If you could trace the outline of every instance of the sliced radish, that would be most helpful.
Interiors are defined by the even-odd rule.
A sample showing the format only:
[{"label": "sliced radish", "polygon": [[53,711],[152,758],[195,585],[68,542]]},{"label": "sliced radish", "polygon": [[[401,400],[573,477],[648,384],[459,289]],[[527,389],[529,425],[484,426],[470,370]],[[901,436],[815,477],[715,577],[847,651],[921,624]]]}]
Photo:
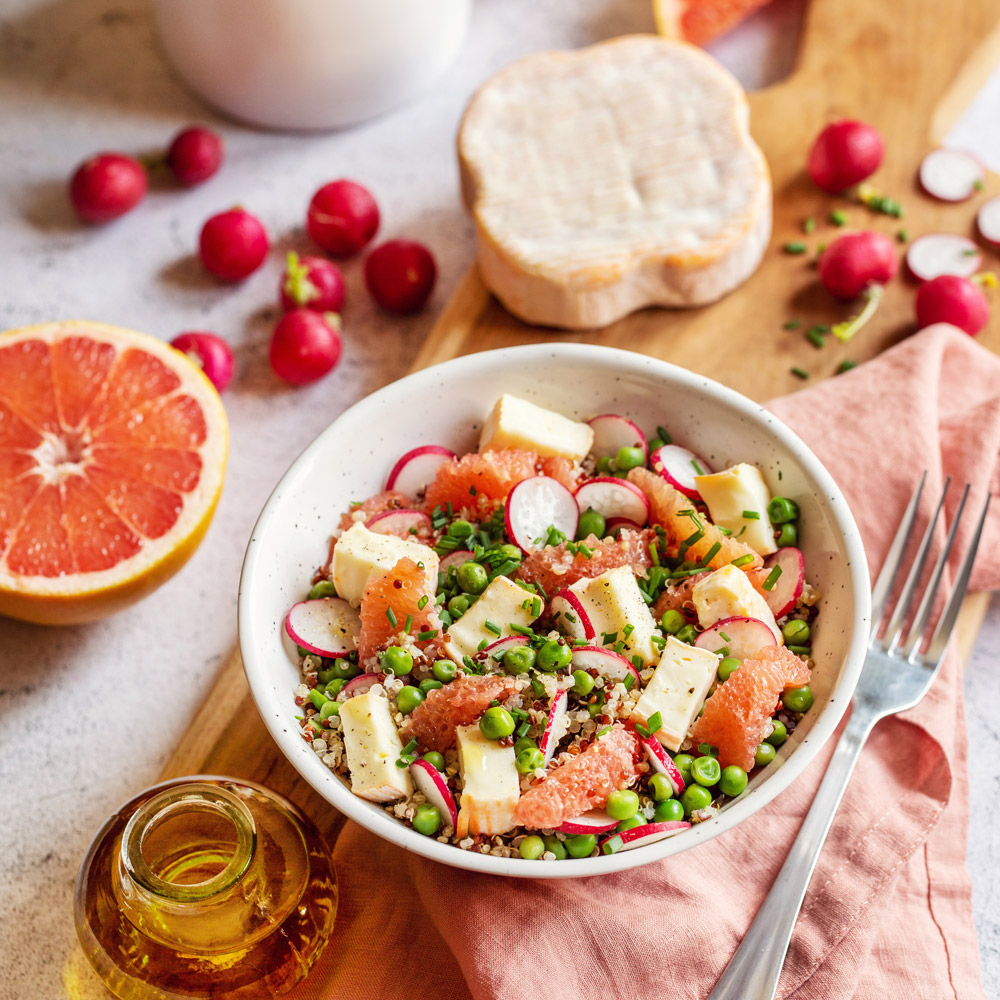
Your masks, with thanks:
[{"label": "sliced radish", "polygon": [[643,526],[628,518],[617,516],[606,518],[606,533],[615,537],[624,529],[639,530]]},{"label": "sliced radish", "polygon": [[781,572],[772,589],[764,593],[765,600],[775,617],[779,618],[791,611],[801,595],[804,586],[805,572],[804,557],[798,548],[788,546],[779,549],[765,559],[764,568],[770,570],[776,566],[780,567]]},{"label": "sliced radish", "polygon": [[498,639],[475,654],[474,659],[480,661],[490,658],[494,662],[498,662],[498,653],[500,659],[508,649],[527,644],[529,641],[526,636],[518,635],[512,635]]},{"label": "sliced radish", "polygon": [[550,526],[560,531],[569,539],[575,538],[579,517],[579,510],[573,495],[569,489],[553,478],[541,475],[523,480],[515,485],[507,497],[505,508],[505,527],[508,535],[524,552],[531,552],[543,546]]},{"label": "sliced radish", "polygon": [[360,615],[346,600],[334,596],[299,602],[290,609],[285,621],[286,632],[295,643],[313,653],[326,657],[337,657],[356,649],[356,640],[360,630]]},{"label": "sliced radish", "polygon": [[445,574],[445,580],[449,569],[453,566],[457,569],[466,562],[474,558],[474,553],[470,550],[463,550],[456,550],[441,558],[439,562],[439,573]]},{"label": "sliced radish", "polygon": [[603,414],[586,421],[595,433],[591,453],[599,457],[605,456],[614,457],[622,447],[639,447],[643,450],[644,462],[648,459],[648,445],[645,435],[637,425],[626,417],[615,414]]},{"label": "sliced radish", "polygon": [[557,623],[563,632],[573,639],[581,639],[590,640],[596,636],[596,631],[588,614],[576,594],[567,588],[557,592],[550,601],[550,610],[553,616],[558,616]]},{"label": "sliced radish", "polygon": [[557,830],[562,833],[575,835],[580,834],[600,834],[608,832],[616,827],[619,821],[613,818],[602,810],[594,809],[572,819],[565,821]]},{"label": "sliced radish", "polygon": [[590,508],[601,514],[606,519],[613,517],[624,517],[641,526],[647,522],[650,508],[649,502],[642,490],[628,481],[612,477],[596,477],[587,481],[577,489],[575,496],[577,504],[581,513]]},{"label": "sliced radish", "polygon": [[572,654],[572,666],[574,670],[579,669],[589,671],[595,669],[603,676],[614,681],[622,681],[629,690],[642,682],[636,669],[630,661],[615,651],[596,646],[575,647]]},{"label": "sliced radish", "polygon": [[691,824],[686,821],[672,821],[670,822],[647,823],[613,835],[600,842],[599,846],[603,849],[604,845],[618,837],[622,843],[617,851],[624,851],[652,844],[690,828]]},{"label": "sliced radish", "polygon": [[1000,197],[995,197],[986,201],[980,208],[977,214],[977,227],[980,235],[983,239],[994,247],[1000,248]]},{"label": "sliced radish", "polygon": [[431,518],[423,512],[409,509],[397,509],[376,514],[364,524],[372,532],[403,537],[429,534],[433,529]]},{"label": "sliced radish", "polygon": [[653,772],[664,775],[670,783],[676,796],[680,794],[686,786],[680,770],[654,735],[640,740]]},{"label": "sliced radish", "polygon": [[457,825],[457,810],[454,797],[448,786],[443,774],[429,762],[421,758],[417,758],[409,765],[409,771],[417,790],[421,792],[430,804],[438,808],[442,819],[454,829]]},{"label": "sliced radish", "polygon": [[567,709],[568,695],[566,690],[560,690],[551,702],[545,728],[539,743],[539,748],[544,756],[545,766],[549,763],[554,755],[558,744],[568,730],[569,724]]},{"label": "sliced radish", "polygon": [[694,646],[716,652],[728,649],[727,655],[739,659],[752,658],[765,648],[777,644],[777,638],[770,627],[758,619],[740,616],[728,618],[716,623],[701,633],[694,642]]},{"label": "sliced radish", "polygon": [[381,684],[385,679],[385,673],[363,673],[348,681],[342,690],[349,697],[353,697],[357,695],[364,694],[377,684]]},{"label": "sliced radish", "polygon": [[696,486],[694,476],[702,474],[707,474],[712,471],[708,464],[699,456],[687,449],[677,445],[670,444],[661,447],[652,453],[651,460],[653,469],[670,484],[691,499],[700,499],[700,494]]},{"label": "sliced radish", "polygon": [[417,496],[435,478],[439,466],[445,462],[458,457],[451,450],[437,445],[425,445],[413,449],[404,454],[396,463],[390,472],[386,482],[386,490],[395,490],[412,497]]},{"label": "sliced radish", "polygon": [[940,148],[932,151],[925,156],[919,168],[919,177],[921,185],[928,194],[943,201],[954,202],[967,200],[980,190],[986,174],[982,164],[973,154],[964,151]]},{"label": "sliced radish", "polygon": [[919,237],[911,243],[906,255],[906,264],[912,275],[921,282],[946,274],[969,278],[979,271],[982,261],[982,254],[976,243],[967,237],[945,233],[937,233]]}]

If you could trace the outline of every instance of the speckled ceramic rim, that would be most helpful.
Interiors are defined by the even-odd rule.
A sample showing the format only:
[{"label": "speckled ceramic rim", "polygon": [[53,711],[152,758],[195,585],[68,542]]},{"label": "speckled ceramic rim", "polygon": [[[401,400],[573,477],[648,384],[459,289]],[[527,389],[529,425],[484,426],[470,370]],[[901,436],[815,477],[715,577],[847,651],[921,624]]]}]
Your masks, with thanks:
[{"label": "speckled ceramic rim", "polygon": [[[728,831],[772,800],[803,772],[836,728],[847,707],[863,663],[870,623],[870,588],[862,540],[847,503],[829,473],[802,440],[763,407],[731,389],[690,371],[642,354],[608,347],[552,342],[467,355],[409,375],[358,402],[317,437],[294,462],[269,497],[254,528],[244,560],[239,595],[239,636],[245,671],[254,700],[270,734],[297,771],[331,804],[367,829],[406,850],[452,866],[493,874],[534,878],[591,876],[623,870],[668,857]],[[725,808],[717,816],[682,833],[648,846],[603,857],[530,862],[465,851],[420,835],[379,808],[354,796],[342,781],[325,768],[291,723],[294,710],[290,694],[279,699],[274,692],[274,661],[267,656],[269,622],[257,621],[249,612],[252,592],[266,579],[266,568],[260,562],[261,540],[280,517],[284,498],[298,489],[307,472],[349,419],[375,422],[379,413],[412,393],[417,399],[432,384],[472,379],[499,362],[551,366],[553,360],[600,367],[603,372],[662,380],[665,390],[673,386],[707,396],[785,447],[822,498],[822,505],[840,533],[846,556],[851,613],[844,637],[844,664],[826,703],[806,737],[768,779]]]}]

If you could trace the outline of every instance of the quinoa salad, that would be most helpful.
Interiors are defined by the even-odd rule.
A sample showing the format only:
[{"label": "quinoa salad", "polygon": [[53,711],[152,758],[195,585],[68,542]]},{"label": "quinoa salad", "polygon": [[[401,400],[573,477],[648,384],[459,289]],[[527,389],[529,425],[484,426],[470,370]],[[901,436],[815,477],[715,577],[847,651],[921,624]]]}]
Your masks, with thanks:
[{"label": "quinoa salad", "polygon": [[819,595],[806,579],[796,498],[772,495],[760,468],[744,462],[716,471],[659,425],[651,437],[623,414],[601,414],[583,423],[510,394],[498,399],[482,428],[478,450],[460,456],[437,444],[416,447],[396,461],[381,492],[342,511],[327,557],[303,599],[289,610],[284,627],[298,651],[301,682],[294,693],[302,735],[321,761],[353,791],[421,834],[464,850],[528,860],[594,857],[653,843],[709,819],[746,789],[750,775],[769,765],[811,704],[811,647]]}]

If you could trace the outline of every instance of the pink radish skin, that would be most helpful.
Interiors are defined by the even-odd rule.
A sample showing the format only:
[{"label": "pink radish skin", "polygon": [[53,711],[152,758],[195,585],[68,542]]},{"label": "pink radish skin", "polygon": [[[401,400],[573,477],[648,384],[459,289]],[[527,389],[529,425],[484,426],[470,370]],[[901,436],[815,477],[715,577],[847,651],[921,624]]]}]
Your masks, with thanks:
[{"label": "pink radish skin", "polygon": [[668,780],[673,788],[674,794],[679,796],[685,787],[685,783],[681,773],[672,759],[654,735],[640,740],[653,772],[664,775]]},{"label": "pink radish skin", "polygon": [[968,279],[952,275],[942,275],[921,284],[916,295],[916,311],[918,327],[922,329],[936,323],[946,323],[958,327],[971,336],[978,334],[988,324],[989,308],[986,298],[978,285]]},{"label": "pink radish skin", "polygon": [[716,623],[698,636],[694,643],[696,647],[716,652],[727,648],[729,656],[739,659],[753,658],[765,648],[778,644],[778,638],[767,624],[757,619],[742,616],[729,618]]},{"label": "pink radish skin", "polygon": [[445,462],[455,458],[455,453],[448,449],[437,445],[425,445],[413,449],[405,453],[395,464],[387,477],[385,489],[398,491],[412,497],[416,496],[435,478],[439,466]]},{"label": "pink radish skin", "polygon": [[564,589],[557,592],[550,601],[550,610],[553,615],[558,615],[558,625],[570,638],[590,640],[596,636],[596,632],[589,616],[575,593],[568,589]]},{"label": "pink radish skin", "polygon": [[906,255],[906,264],[911,275],[919,281],[928,281],[946,274],[969,278],[981,269],[982,255],[977,245],[968,237],[947,233],[937,233],[919,237],[911,243]]},{"label": "pink radish skin", "polygon": [[931,151],[924,158],[919,169],[919,177],[921,185],[928,194],[940,200],[950,202],[959,202],[969,199],[981,188],[985,175],[982,163],[969,152],[941,148]]},{"label": "pink radish skin", "polygon": [[613,830],[617,825],[619,821],[611,817],[604,811],[595,809],[567,821],[557,828],[559,832],[572,835],[587,834],[594,834],[599,835]]},{"label": "pink radish skin", "polygon": [[631,483],[614,477],[596,477],[589,480],[577,489],[575,496],[580,513],[590,508],[599,513],[606,519],[613,517],[624,517],[641,526],[647,522],[650,508],[649,502],[642,491]]},{"label": "pink radish skin", "polygon": [[623,529],[638,530],[643,526],[625,517],[619,517],[613,516],[606,519],[606,534],[616,537]]},{"label": "pink radish skin", "polygon": [[431,533],[433,525],[429,516],[420,511],[405,509],[388,510],[375,515],[367,521],[365,526],[371,531],[382,534],[387,534],[405,537]]},{"label": "pink radish skin", "polygon": [[337,657],[356,649],[356,639],[360,630],[360,618],[358,612],[345,600],[334,596],[299,602],[290,609],[285,621],[286,632],[297,645],[323,657]]},{"label": "pink radish skin", "polygon": [[[628,659],[612,650],[596,646],[574,647],[572,657],[572,668],[586,671],[595,670],[608,679],[625,683],[630,690],[641,685],[641,679],[636,669]],[[627,678],[631,678],[632,683],[628,685]]]},{"label": "pink radish skin", "polygon": [[[553,526],[570,539],[575,537],[580,513],[574,495],[557,480],[544,476],[536,476],[518,482],[508,495],[505,505],[505,528],[508,535],[524,552],[531,552],[544,546],[549,526]],[[538,538],[543,539],[539,546],[535,544]]]},{"label": "pink radish skin", "polygon": [[799,599],[803,590],[805,579],[805,568],[804,557],[798,548],[789,546],[778,549],[764,560],[764,568],[769,571],[776,566],[781,567],[781,573],[773,588],[764,594],[765,600],[776,619],[790,612],[795,606]]},{"label": "pink radish skin", "polygon": [[418,758],[409,765],[410,774],[416,787],[425,797],[430,804],[438,808],[445,825],[449,825],[454,829],[457,825],[457,810],[454,797],[443,775],[428,761]]},{"label": "pink radish skin", "polygon": [[[690,499],[699,500],[700,494],[695,483],[695,475],[712,473],[710,466],[699,456],[687,449],[673,444],[663,446],[652,453],[651,460],[652,468],[671,485]],[[694,462],[701,470],[701,474],[696,470]]]},{"label": "pink radish skin", "polygon": [[838,193],[868,178],[881,164],[884,153],[884,145],[880,133],[871,126],[859,121],[846,119],[831,123],[820,132],[813,144],[808,155],[808,173],[815,184],[822,190],[829,193]]},{"label": "pink radish skin", "polygon": [[603,854],[603,846],[615,837],[620,838],[622,843],[619,852],[628,850],[652,844],[690,828],[691,824],[686,821],[675,821],[671,822],[651,823],[641,825],[613,835],[600,842]]},{"label": "pink radish skin", "polygon": [[978,212],[976,220],[978,231],[983,240],[995,248],[1000,249],[1000,197],[994,197],[983,203]]},{"label": "pink radish skin", "polygon": [[474,659],[478,661],[488,660],[497,663],[496,655],[505,653],[508,649],[527,644],[529,640],[526,636],[516,635],[512,635],[497,640],[475,654]]},{"label": "pink radish skin", "polygon": [[223,392],[231,382],[234,372],[234,355],[227,342],[215,334],[201,331],[189,331],[180,334],[170,342],[171,346],[183,353],[200,368],[219,393]]},{"label": "pink radish skin", "polygon": [[456,570],[462,565],[474,557],[474,553],[469,550],[455,550],[439,560],[439,573],[444,573],[447,580],[447,574],[449,569],[454,566]]},{"label": "pink radish skin", "polygon": [[364,673],[349,680],[342,690],[348,698],[365,693],[377,684],[383,683],[386,675],[382,673]]},{"label": "pink radish skin", "polygon": [[544,732],[539,742],[539,748],[543,754],[546,767],[555,754],[559,742],[568,730],[567,711],[568,695],[565,690],[560,690],[551,702]]},{"label": "pink radish skin", "polygon": [[649,450],[645,435],[637,425],[626,417],[615,414],[603,414],[586,421],[594,432],[594,438],[590,453],[598,457],[607,456],[614,458],[622,447],[639,447],[643,450],[644,464],[648,459]]},{"label": "pink radish skin", "polygon": [[891,240],[884,234],[872,231],[861,231],[842,235],[835,240],[823,251],[818,264],[819,278],[824,287],[833,295],[844,300],[855,299],[869,284],[884,284],[897,274],[899,262],[895,247]]}]

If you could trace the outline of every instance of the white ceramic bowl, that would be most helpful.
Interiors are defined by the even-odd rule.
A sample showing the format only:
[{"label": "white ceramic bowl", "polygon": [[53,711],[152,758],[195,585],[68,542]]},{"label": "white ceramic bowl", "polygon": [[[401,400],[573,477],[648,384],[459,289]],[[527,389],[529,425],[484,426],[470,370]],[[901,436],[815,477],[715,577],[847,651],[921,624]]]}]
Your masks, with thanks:
[{"label": "white ceramic bowl", "polygon": [[[454,866],[511,876],[550,877],[591,875],[625,869],[683,851],[736,825],[771,800],[799,775],[834,730],[848,704],[862,664],[869,625],[869,582],[861,538],[844,498],[820,462],[797,436],[759,405],[718,383],[645,355],[566,342],[504,349],[462,357],[408,376],[358,402],[325,430],[294,462],[268,500],[253,531],[244,562],[239,597],[239,629],[242,654],[252,694],[268,730],[295,768],[332,805],[376,834],[417,854]],[[324,561],[331,532],[348,503],[381,490],[388,472],[400,454],[422,443],[444,444],[459,452],[475,449],[479,427],[495,399],[506,390],[581,420],[600,412],[622,412],[650,431],[659,423],[719,469],[743,460],[760,466],[773,492],[794,498],[801,508],[801,542],[809,579],[822,594],[814,644],[814,705],[772,764],[752,779],[746,792],[710,820],[653,845],[597,858],[529,862],[468,852],[418,834],[376,806],[357,797],[319,759],[300,736],[292,693],[299,682],[294,649],[282,631],[287,608],[303,597],[314,569]]]}]

